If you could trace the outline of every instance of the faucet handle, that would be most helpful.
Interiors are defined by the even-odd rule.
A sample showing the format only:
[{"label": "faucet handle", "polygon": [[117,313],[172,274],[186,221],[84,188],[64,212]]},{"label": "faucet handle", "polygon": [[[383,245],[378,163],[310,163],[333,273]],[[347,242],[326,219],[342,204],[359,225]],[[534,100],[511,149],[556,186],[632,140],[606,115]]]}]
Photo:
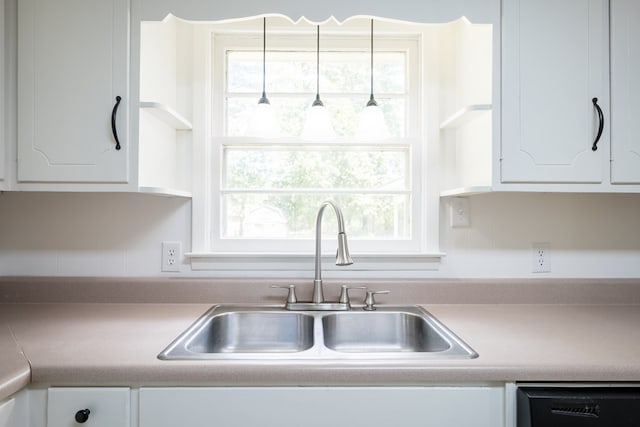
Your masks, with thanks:
[{"label": "faucet handle", "polygon": [[275,288],[288,289],[287,302],[288,303],[295,303],[297,302],[297,298],[295,290],[295,285],[271,285],[271,288]]},{"label": "faucet handle", "polygon": [[350,304],[350,301],[348,291],[352,289],[367,289],[366,286],[354,286],[342,285],[339,299],[339,303],[346,304]]},{"label": "faucet handle", "polygon": [[375,296],[377,294],[388,294],[391,292],[387,290],[377,291],[368,291],[370,290],[366,291],[366,296],[364,302],[365,305],[363,309],[367,311],[371,311],[376,310],[375,303],[376,305]]}]

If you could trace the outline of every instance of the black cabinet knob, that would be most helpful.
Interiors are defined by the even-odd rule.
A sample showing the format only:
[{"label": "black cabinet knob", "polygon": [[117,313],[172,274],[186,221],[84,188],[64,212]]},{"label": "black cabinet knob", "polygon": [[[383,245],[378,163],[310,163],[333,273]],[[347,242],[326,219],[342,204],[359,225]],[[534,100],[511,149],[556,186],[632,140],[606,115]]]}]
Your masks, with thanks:
[{"label": "black cabinet knob", "polygon": [[75,419],[77,423],[84,423],[89,419],[90,411],[89,409],[83,409],[78,411],[75,415]]}]

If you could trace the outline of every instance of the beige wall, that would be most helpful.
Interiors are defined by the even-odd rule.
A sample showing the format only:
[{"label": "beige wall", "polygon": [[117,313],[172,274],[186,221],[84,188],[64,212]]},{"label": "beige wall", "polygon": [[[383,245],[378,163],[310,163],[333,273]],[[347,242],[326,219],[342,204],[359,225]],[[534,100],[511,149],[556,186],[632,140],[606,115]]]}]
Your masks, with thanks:
[{"label": "beige wall", "polygon": [[[450,228],[443,205],[440,231],[441,249],[446,253],[439,271],[425,273],[430,277],[640,277],[640,195],[604,194],[487,194],[470,198],[471,227],[467,228]],[[181,241],[186,251],[191,247],[191,201],[178,198],[167,198],[136,194],[52,193],[8,192],[0,194],[0,275],[109,276],[164,276],[160,269],[161,241]],[[550,242],[551,274],[532,274],[531,246],[533,242]],[[181,276],[197,275],[184,264]]]}]

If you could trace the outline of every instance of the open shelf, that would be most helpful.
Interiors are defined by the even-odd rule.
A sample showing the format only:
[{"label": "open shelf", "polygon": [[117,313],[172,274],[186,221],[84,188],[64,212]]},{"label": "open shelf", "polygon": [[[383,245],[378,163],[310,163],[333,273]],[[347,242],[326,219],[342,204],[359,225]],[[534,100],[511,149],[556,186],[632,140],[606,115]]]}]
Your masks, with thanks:
[{"label": "open shelf", "polygon": [[139,191],[140,193],[156,195],[160,196],[173,197],[190,198],[192,197],[192,193],[188,191],[159,187],[144,186],[140,186]]},{"label": "open shelf", "polygon": [[441,130],[454,129],[472,121],[480,115],[491,110],[493,105],[489,104],[473,104],[464,107],[454,113],[441,123],[440,128]]},{"label": "open shelf", "polygon": [[155,102],[141,101],[139,104],[141,109],[145,109],[164,122],[178,130],[192,130],[192,123],[172,108],[167,105],[161,103]]},{"label": "open shelf", "polygon": [[479,194],[488,193],[492,191],[492,186],[471,186],[469,187],[461,187],[443,191],[440,193],[440,197],[458,197],[469,196]]}]

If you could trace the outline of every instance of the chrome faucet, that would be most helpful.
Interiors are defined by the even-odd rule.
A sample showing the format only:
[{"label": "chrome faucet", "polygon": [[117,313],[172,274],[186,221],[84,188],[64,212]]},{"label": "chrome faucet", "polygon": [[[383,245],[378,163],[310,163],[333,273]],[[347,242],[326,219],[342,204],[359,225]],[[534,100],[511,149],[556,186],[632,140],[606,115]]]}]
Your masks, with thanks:
[{"label": "chrome faucet", "polygon": [[331,206],[336,214],[338,225],[338,245],[336,257],[336,265],[341,266],[345,266],[353,264],[353,260],[350,258],[345,230],[344,221],[342,213],[339,207],[333,201],[324,201],[318,212],[316,220],[316,228],[315,265],[315,271],[312,302],[317,304],[324,303],[324,298],[321,271],[321,227],[324,210],[327,206]]},{"label": "chrome faucet", "polygon": [[283,287],[289,290],[286,306],[287,310],[321,310],[325,311],[334,310],[348,310],[351,308],[349,303],[348,292],[348,287],[343,286],[342,292],[338,302],[326,302],[324,299],[323,287],[321,273],[321,225],[324,211],[327,206],[331,206],[336,214],[338,225],[338,246],[336,258],[336,265],[343,266],[354,264],[349,254],[347,239],[345,232],[344,220],[340,209],[333,201],[324,201],[321,205],[318,212],[316,220],[315,271],[313,287],[313,294],[311,302],[298,302],[295,292],[295,287],[292,285],[286,287],[273,285],[273,287]]}]

